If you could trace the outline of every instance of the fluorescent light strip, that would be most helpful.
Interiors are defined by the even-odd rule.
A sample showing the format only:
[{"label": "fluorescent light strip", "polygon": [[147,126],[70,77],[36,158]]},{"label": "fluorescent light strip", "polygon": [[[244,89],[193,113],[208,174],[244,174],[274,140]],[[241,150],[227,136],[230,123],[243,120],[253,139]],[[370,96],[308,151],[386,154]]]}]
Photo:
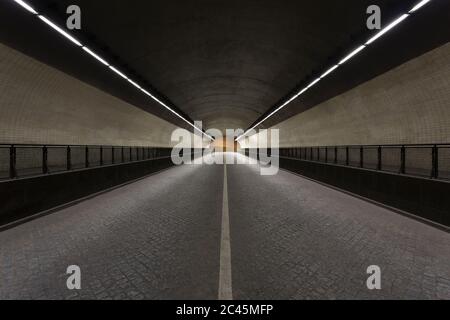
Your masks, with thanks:
[{"label": "fluorescent light strip", "polygon": [[341,65],[352,58],[353,57],[365,48],[367,47],[364,45],[362,45],[356,49],[344,58],[337,64],[340,65]]},{"label": "fluorescent light strip", "polygon": [[25,2],[21,0],[14,0],[14,1],[28,11],[36,15],[39,13],[31,6]]},{"label": "fluorescent light strip", "polygon": [[301,90],[296,94],[284,103],[279,107],[273,111],[267,116],[251,128],[248,130],[242,135],[238,137],[238,138],[234,140],[237,141],[246,135],[250,131],[258,126],[273,115],[279,111],[301,95],[308,90],[317,83],[323,78],[339,67],[339,65],[336,65],[332,67],[327,71],[320,77],[315,80],[306,87]]},{"label": "fluorescent light strip", "polygon": [[344,63],[354,56],[366,47],[366,46],[362,45],[351,53],[346,57],[337,65],[334,66],[328,70],[320,77],[316,79],[312,82],[306,87],[304,88],[279,107],[276,109],[263,119],[236,139],[234,140],[237,141],[239,140],[243,137],[249,132],[258,126],[270,117],[286,106],[316,84],[323,78],[332,72],[339,67],[339,65],[343,64]]},{"label": "fluorescent light strip", "polygon": [[86,52],[103,64],[109,67],[113,71],[121,77],[125,79],[135,87],[139,89],[144,93],[149,96],[154,100],[167,109],[198,131],[203,135],[207,136],[209,139],[214,140],[211,136],[205,133],[200,129],[173,110],[161,101],[145,90],[139,85],[135,82],[130,79],[124,74],[120,71],[111,65],[105,60],[87,47],[82,45],[78,40],[66,32],[61,28],[44,16],[39,14],[28,4],[21,0],[13,0],[28,11],[37,15],[44,22],[58,32],[75,44],[80,47]]},{"label": "fluorescent light strip", "polygon": [[307,91],[309,88],[306,87],[300,91],[296,96],[297,97]]},{"label": "fluorescent light strip", "polygon": [[127,80],[134,86],[139,89],[141,89],[141,87],[136,83],[130,79]]},{"label": "fluorescent light strip", "polygon": [[[299,92],[284,103],[279,107],[273,111],[263,119],[251,128],[249,129],[243,134],[234,140],[237,141],[239,140],[252,130],[257,127],[266,120],[279,111],[301,95],[305,92],[320,80],[322,79],[320,78],[319,78],[314,81],[308,86],[299,91]],[[337,68],[332,67],[335,69]]]},{"label": "fluorescent light strip", "polygon": [[207,136],[210,140],[214,140],[211,136],[203,132],[203,131],[187,120],[182,116],[168,106],[142,87],[135,82],[130,79],[124,74],[114,67],[113,66],[109,66],[109,68],[132,84],[134,86],[139,89],[145,94],[164,107],[175,115],[198,131],[203,135]]},{"label": "fluorescent light strip", "polygon": [[128,80],[128,77],[120,71],[114,67],[110,65],[109,68],[121,77],[127,80]]},{"label": "fluorescent light strip", "polygon": [[51,21],[45,17],[41,15],[38,16],[38,17],[47,24],[62,35],[71,41],[78,46],[82,47],[82,44],[75,38],[66,32],[58,26]]},{"label": "fluorescent light strip", "polygon": [[356,49],[347,56],[341,60],[338,64],[332,67],[321,75],[319,78],[314,81],[309,85],[272,112],[262,120],[236,139],[234,140],[237,141],[244,137],[248,133],[257,127],[271,116],[276,113],[298,97],[322,79],[338,68],[339,66],[343,64],[349,60],[369,45],[403,21],[412,13],[416,11],[422,7],[426,4],[432,0],[423,0],[413,7],[408,13],[408,14],[404,14],[398,18],[370,39],[363,45],[362,45]]},{"label": "fluorescent light strip", "polygon": [[208,137],[209,139],[214,140],[211,136],[205,133],[183,117],[153,95],[151,93],[144,89],[135,82],[130,79],[124,74],[114,67],[113,66],[109,66],[110,69],[129,82],[134,86],[139,89],[145,94],[161,105],[185,122],[204,135]]},{"label": "fluorescent light strip", "polygon": [[310,88],[316,84],[322,79],[320,78],[318,78],[316,79],[307,86],[307,88]]},{"label": "fluorescent light strip", "polygon": [[416,11],[422,7],[426,4],[432,0],[424,0],[420,2],[411,9],[408,13],[412,13]]},{"label": "fluorescent light strip", "polygon": [[109,63],[107,62],[95,53],[85,46],[82,49],[88,53],[103,64],[107,66],[109,66]]},{"label": "fluorescent light strip", "polygon": [[193,124],[187,120],[175,111],[169,107],[164,103],[150,93],[146,90],[142,88],[139,89],[143,92],[143,93],[147,95],[155,101],[157,102],[171,112],[191,126],[198,131],[209,138],[209,139],[214,140],[211,136],[205,133]]},{"label": "fluorescent light strip", "polygon": [[389,31],[397,25],[406,19],[409,15],[410,14],[404,14],[398,18],[386,27],[379,32],[365,43],[368,45],[372,43],[383,35]]},{"label": "fluorescent light strip", "polygon": [[339,65],[336,65],[332,67],[320,76],[321,79],[325,78],[325,77],[331,73],[339,67]]}]

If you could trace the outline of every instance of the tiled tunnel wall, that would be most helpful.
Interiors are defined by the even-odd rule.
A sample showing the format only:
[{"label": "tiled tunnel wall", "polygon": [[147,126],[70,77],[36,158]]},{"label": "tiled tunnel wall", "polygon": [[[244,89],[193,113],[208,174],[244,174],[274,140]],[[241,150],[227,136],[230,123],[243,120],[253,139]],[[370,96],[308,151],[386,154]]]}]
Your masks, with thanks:
[{"label": "tiled tunnel wall", "polygon": [[318,105],[311,109],[292,117],[272,128],[280,129],[280,147],[287,147],[361,145],[436,143],[450,143],[450,43],[446,44],[410,61],[347,92]]},{"label": "tiled tunnel wall", "polygon": [[[279,129],[280,148],[301,147],[377,145],[450,143],[450,43],[446,44],[408,62],[349,91],[275,125],[270,129]],[[431,148],[408,149],[406,157],[407,166],[419,172],[429,172],[431,167]],[[439,151],[439,170],[447,177],[450,172],[450,148],[442,147]],[[399,164],[400,160],[400,147],[392,147],[383,149],[383,162]],[[359,149],[350,149],[350,162],[359,163]],[[372,153],[365,152],[365,162],[376,162],[376,147]],[[254,143],[265,136],[258,134],[250,137],[244,144],[249,142]]]},{"label": "tiled tunnel wall", "polygon": [[103,145],[126,146],[144,146],[165,147],[170,146],[170,136],[176,126],[78,80],[0,43],[0,143]]},{"label": "tiled tunnel wall", "polygon": [[[170,158],[164,158],[172,145],[171,136],[176,126],[42,63],[6,46],[0,44],[0,193],[4,200],[0,209],[0,225],[28,217],[34,214],[132,180],[163,169],[172,165]],[[67,145],[71,145],[71,168],[76,169],[59,174],[43,174],[43,151],[42,147],[15,146],[17,177],[27,179],[11,179],[10,160],[10,148],[9,144],[63,145],[62,149],[49,145],[47,159],[48,173],[67,169]],[[112,151],[111,146],[124,148],[124,163],[120,162],[122,148],[115,148],[116,165],[111,166]],[[88,159],[89,168],[85,168],[85,145],[89,145]],[[103,146],[103,166],[99,166],[100,152],[99,145]],[[134,147],[151,147],[145,150]],[[129,162],[130,158],[134,160],[146,160]]]}]

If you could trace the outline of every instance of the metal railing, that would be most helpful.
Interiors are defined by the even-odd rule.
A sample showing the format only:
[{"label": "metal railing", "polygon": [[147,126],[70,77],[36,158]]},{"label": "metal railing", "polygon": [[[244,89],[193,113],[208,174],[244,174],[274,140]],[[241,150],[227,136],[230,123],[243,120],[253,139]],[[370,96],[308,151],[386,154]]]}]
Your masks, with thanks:
[{"label": "metal railing", "polygon": [[429,178],[434,179],[450,180],[450,144],[418,144],[414,145],[376,145],[354,146],[319,146],[313,147],[279,148],[280,157],[289,158],[355,167],[388,172]]},{"label": "metal railing", "polygon": [[0,144],[0,180],[5,180],[74,170],[88,168],[127,163],[137,161],[164,158],[168,158],[171,154],[171,148],[151,147],[79,145],[48,145],[16,144]]}]

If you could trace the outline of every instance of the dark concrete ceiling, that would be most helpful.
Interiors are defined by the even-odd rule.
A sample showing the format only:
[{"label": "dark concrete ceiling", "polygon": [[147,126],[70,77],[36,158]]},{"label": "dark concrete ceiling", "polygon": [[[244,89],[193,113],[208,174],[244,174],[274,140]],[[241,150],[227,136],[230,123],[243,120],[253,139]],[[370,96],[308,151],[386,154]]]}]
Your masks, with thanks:
[{"label": "dark concrete ceiling", "polygon": [[[205,128],[247,128],[280,102],[293,90],[334,62],[355,45],[370,34],[365,27],[367,16],[365,12],[368,5],[379,4],[383,11],[383,21],[387,22],[415,4],[418,0],[362,0],[328,1],[197,0],[183,1],[157,0],[148,1],[98,0],[62,0],[56,1],[28,0],[52,19],[63,24],[66,7],[71,4],[78,4],[82,10],[82,30],[74,33],[89,45],[136,77],[140,81],[152,86],[172,105],[178,107],[189,119],[202,120]],[[54,45],[50,51],[41,44],[62,41],[54,32],[46,30],[30,21],[34,17],[13,10],[14,19],[2,9],[0,18],[7,23],[8,31],[3,31],[0,40],[40,59],[146,110],[181,125],[175,118],[156,104],[150,104],[130,88],[116,80],[111,80],[111,75],[86,57],[69,46]],[[388,53],[367,56],[363,60],[344,71],[310,96],[284,110],[265,125],[273,124],[346,90],[448,40],[448,1],[441,1],[441,4],[430,6],[426,19],[418,17],[409,22],[411,28],[429,31],[413,35],[408,39],[391,42]],[[387,45],[376,45],[374,50],[385,50]],[[39,44],[32,40],[37,33],[40,38]],[[360,69],[363,62],[368,68]],[[34,35],[29,34],[32,27]]]}]

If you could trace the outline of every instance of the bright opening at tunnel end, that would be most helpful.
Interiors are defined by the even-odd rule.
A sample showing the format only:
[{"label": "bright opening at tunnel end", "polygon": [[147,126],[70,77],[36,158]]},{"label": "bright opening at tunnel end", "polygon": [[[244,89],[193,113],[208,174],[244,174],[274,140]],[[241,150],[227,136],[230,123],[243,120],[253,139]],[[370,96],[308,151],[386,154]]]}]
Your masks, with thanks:
[{"label": "bright opening at tunnel end", "polygon": [[[172,148],[171,155],[171,160],[176,165],[188,164],[203,165],[231,164],[244,165],[258,165],[259,171],[261,175],[277,175],[279,168],[279,129],[261,130],[253,136],[238,142],[234,139],[243,132],[243,129],[226,129],[224,136],[222,130],[210,128],[205,131],[208,135],[214,137],[214,142],[204,140],[196,131],[190,132],[184,129],[178,128],[172,132],[171,141],[177,144]],[[194,125],[202,130],[202,121],[196,121]],[[228,158],[223,154],[227,152],[235,153],[234,157]]]}]

